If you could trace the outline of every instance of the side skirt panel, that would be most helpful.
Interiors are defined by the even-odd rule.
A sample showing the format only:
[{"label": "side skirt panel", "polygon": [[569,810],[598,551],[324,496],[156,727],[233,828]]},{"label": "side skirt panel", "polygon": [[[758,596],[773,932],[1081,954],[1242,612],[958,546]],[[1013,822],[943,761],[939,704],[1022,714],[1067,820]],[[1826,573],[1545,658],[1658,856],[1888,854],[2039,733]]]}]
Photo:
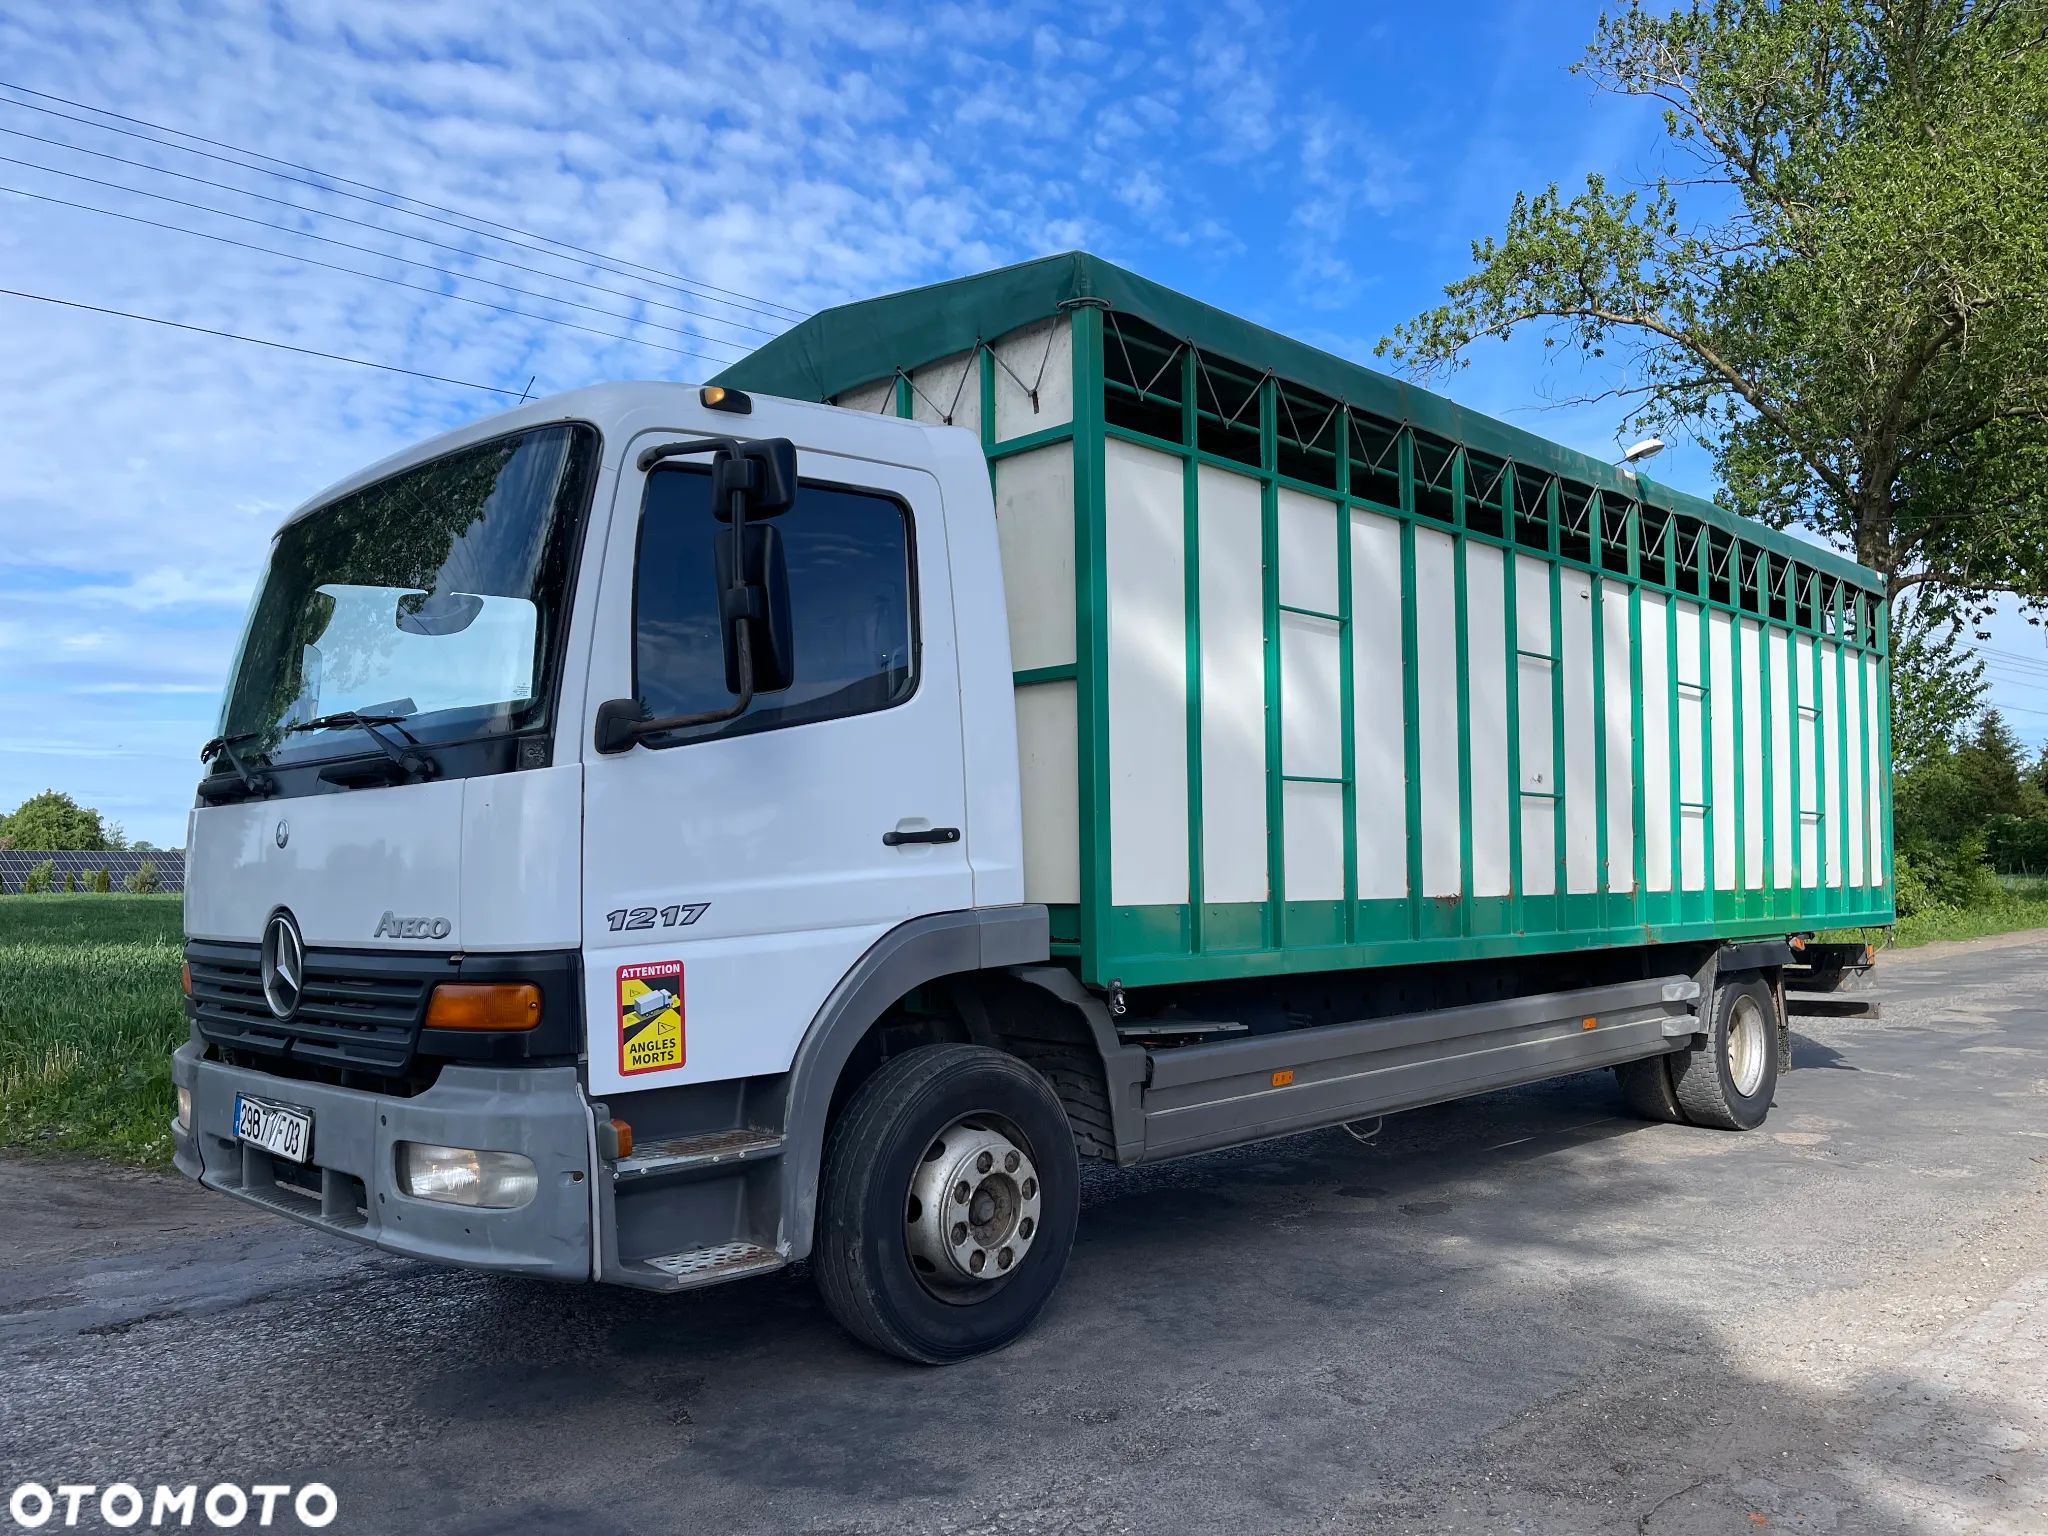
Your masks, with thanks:
[{"label": "side skirt panel", "polygon": [[1151,1052],[1151,1071],[1144,1097],[1144,1161],[1150,1162],[1374,1116],[1655,1055],[1678,1047],[1693,1035],[1699,986],[1691,977],[1678,975],[1600,987]]}]

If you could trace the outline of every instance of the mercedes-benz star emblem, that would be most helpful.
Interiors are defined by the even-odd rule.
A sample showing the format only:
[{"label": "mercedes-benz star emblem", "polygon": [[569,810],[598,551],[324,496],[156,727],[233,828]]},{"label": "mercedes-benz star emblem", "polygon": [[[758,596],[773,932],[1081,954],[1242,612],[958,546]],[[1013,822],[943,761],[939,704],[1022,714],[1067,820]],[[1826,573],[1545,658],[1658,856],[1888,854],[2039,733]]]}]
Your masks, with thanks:
[{"label": "mercedes-benz star emblem", "polygon": [[289,912],[281,910],[273,915],[266,926],[261,948],[261,976],[264,995],[271,1012],[280,1020],[289,1020],[299,1003],[304,979],[304,946],[298,927]]},{"label": "mercedes-benz star emblem", "polygon": [[290,833],[288,820],[280,819],[276,826],[274,835],[276,846],[281,849],[288,844]]}]

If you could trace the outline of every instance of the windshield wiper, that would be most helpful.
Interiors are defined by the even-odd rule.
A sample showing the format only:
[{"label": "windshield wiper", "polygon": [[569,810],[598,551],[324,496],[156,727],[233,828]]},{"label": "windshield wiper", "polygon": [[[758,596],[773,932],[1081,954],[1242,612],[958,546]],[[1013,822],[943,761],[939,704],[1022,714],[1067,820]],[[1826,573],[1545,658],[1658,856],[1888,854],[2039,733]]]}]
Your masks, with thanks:
[{"label": "windshield wiper", "polygon": [[[433,756],[422,749],[417,738],[402,725],[403,715],[346,710],[323,715],[286,727],[292,733],[345,728],[361,729],[393,765],[408,781],[439,778],[440,766]],[[350,782],[353,776],[330,769],[321,774],[332,782]],[[392,728],[405,741],[403,746],[382,734],[380,727]]]},{"label": "windshield wiper", "polygon": [[[231,770],[247,797],[264,797],[276,792],[276,784],[272,774],[260,769],[252,771],[234,750],[236,745],[256,739],[263,734],[259,729],[217,736],[200,748],[199,756],[202,763],[211,763],[216,756],[225,756]],[[210,779],[201,781],[200,792],[202,797],[211,801],[230,797],[233,791],[227,786],[210,786]]]}]

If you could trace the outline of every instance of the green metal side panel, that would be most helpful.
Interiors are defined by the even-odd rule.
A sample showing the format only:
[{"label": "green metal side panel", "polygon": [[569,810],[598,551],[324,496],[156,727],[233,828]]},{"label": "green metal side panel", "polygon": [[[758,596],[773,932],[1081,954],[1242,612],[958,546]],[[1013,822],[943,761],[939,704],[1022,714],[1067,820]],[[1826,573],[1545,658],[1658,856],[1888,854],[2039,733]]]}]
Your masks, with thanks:
[{"label": "green metal side panel", "polygon": [[[1092,982],[1127,986],[1751,936],[1892,921],[1887,635],[1877,577],[1845,560],[1286,339],[1088,257],[1074,254],[829,312],[801,325],[719,376],[724,384],[815,399],[894,376],[897,414],[911,414],[910,370],[974,349],[978,357],[983,448],[991,460],[1070,441],[1074,471],[1075,663],[1016,673],[1018,688],[1072,680],[1078,697],[1079,901],[1053,908],[1054,945]],[[1184,674],[1188,897],[1166,906],[1115,906],[1109,758],[1115,703],[1109,695],[1109,446],[1114,440],[1178,460],[1185,633],[1173,642]],[[1201,469],[1207,465],[1258,483],[1258,609],[1262,617],[1267,899],[1211,902],[1204,824]],[[1401,826],[1406,898],[1361,900],[1352,519],[1369,512],[1398,530],[1400,679],[1403,793],[1380,810]],[[1456,740],[1456,803],[1458,894],[1425,897],[1417,536],[1424,530],[1451,540]],[[1507,893],[1478,895],[1474,841],[1476,772],[1468,550],[1497,550],[1501,565],[1507,807]],[[1336,779],[1284,772],[1281,637],[1288,612],[1336,625],[1341,766]],[[1841,890],[1822,883],[1830,848],[1848,873],[1850,840],[1870,830],[1826,815],[1827,741],[1811,740],[1818,786],[1801,783],[1800,712],[1818,703],[1824,665],[1836,678],[1835,740],[1844,806],[1864,769],[1863,652],[1873,657],[1882,838],[1865,855],[1883,883]],[[994,374],[988,342],[1060,314],[1072,328],[1073,422],[1001,442],[994,437]],[[1341,900],[1286,900],[1288,783],[1336,784],[1343,803]],[[1289,490],[1336,506],[1335,613],[1289,608],[1281,602],[1279,501]],[[1137,316],[1180,340],[1177,392],[1139,428],[1112,406],[1145,392],[1111,377],[1107,350],[1119,316]],[[1592,757],[1586,781],[1568,782],[1565,572],[1584,572],[1590,589]],[[1341,414],[1327,484],[1295,479],[1283,465],[1284,386],[1327,392]],[[1241,431],[1256,423],[1256,455],[1222,456],[1205,443],[1196,374],[1202,358],[1226,360],[1256,381]],[[1543,563],[1548,670],[1525,698],[1518,628],[1518,558]],[[1522,834],[1525,807],[1547,799],[1554,869],[1549,891],[1530,892]],[[1548,788],[1524,793],[1520,717],[1530,707],[1550,712]],[[1769,564],[1741,565],[1758,551],[1840,584],[1826,612],[1812,575],[1774,615]],[[1668,792],[1647,795],[1644,740],[1660,707],[1670,724]],[[1697,694],[1699,801],[1681,795],[1681,697]],[[1720,565],[1704,531],[1681,552],[1674,520],[1651,547],[1645,518],[1672,512],[1735,538]],[[1792,797],[1791,884],[1774,888],[1778,834],[1772,797],[1784,780]],[[1729,713],[1714,721],[1713,618],[1729,615]],[[1367,414],[1401,423],[1390,452],[1358,459],[1352,421]],[[1698,609],[1698,685],[1679,685],[1680,600]],[[1607,676],[1608,593],[1624,596],[1627,675]],[[1646,835],[1653,820],[1670,829],[1670,889],[1650,890]],[[1570,889],[1568,847],[1591,815],[1593,889]],[[1761,775],[1763,871],[1750,869],[1746,786]],[[1683,849],[1689,812],[1699,824],[1706,889],[1686,890]],[[1716,799],[1715,730],[1733,733],[1733,802]],[[1424,507],[1419,431],[1451,444],[1450,461],[1429,472],[1430,507]],[[1716,833],[1733,831],[1736,888],[1715,890]],[[1593,489],[1567,542],[1560,476]],[[1791,700],[1775,698],[1770,635],[1785,633]],[[1643,657],[1650,646],[1663,653],[1664,698],[1646,701]],[[1819,806],[1821,870],[1806,868],[1803,810]],[[1628,728],[1627,783],[1609,757],[1609,715]],[[1776,763],[1775,711],[1790,713],[1792,762]],[[1874,623],[1844,627],[1843,600],[1877,603]],[[1760,741],[1748,739],[1745,687],[1756,686]],[[1476,484],[1474,454],[1506,465]],[[1520,470],[1541,476],[1540,490],[1517,484]],[[1628,800],[1610,828],[1608,796]],[[1813,645],[1803,666],[1794,633]]]}]

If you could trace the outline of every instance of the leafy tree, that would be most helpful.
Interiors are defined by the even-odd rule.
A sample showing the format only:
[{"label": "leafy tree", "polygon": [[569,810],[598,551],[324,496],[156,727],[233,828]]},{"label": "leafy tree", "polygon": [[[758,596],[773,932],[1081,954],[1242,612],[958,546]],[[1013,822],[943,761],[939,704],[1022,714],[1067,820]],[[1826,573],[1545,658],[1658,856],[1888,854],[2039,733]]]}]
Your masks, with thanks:
[{"label": "leafy tree", "polygon": [[159,889],[159,875],[157,867],[153,860],[144,859],[124,880],[124,888],[132,894],[148,894]]},{"label": "leafy tree", "polygon": [[33,865],[24,877],[21,889],[23,894],[36,894],[51,892],[54,873],[54,865],[52,861],[45,860]]},{"label": "leafy tree", "polygon": [[17,849],[36,851],[112,851],[124,846],[119,826],[106,821],[98,811],[80,805],[69,795],[51,789],[27,799],[11,814],[0,819],[0,830]]},{"label": "leafy tree", "polygon": [[1986,687],[1984,661],[1966,641],[1960,621],[1954,617],[1930,619],[1925,605],[1907,598],[1894,605],[1892,633],[1892,754],[1895,771],[1904,773],[1961,745],[1963,730],[1978,712]]},{"label": "leafy tree", "polygon": [[110,872],[105,866],[89,872],[86,886],[91,892],[104,894],[111,892],[112,884]]},{"label": "leafy tree", "polygon": [[1503,235],[1474,243],[1475,271],[1446,289],[1447,302],[1398,329],[1380,348],[1423,376],[1459,367],[1473,343],[1535,326],[1546,342],[1598,358],[1615,348],[1622,382],[1595,397],[1629,401],[1627,429],[1685,430],[1713,450],[1727,501],[1771,525],[1805,527],[1886,576],[1891,596],[1916,592],[1935,618],[1982,614],[1993,592],[2018,592],[2036,612],[2048,603],[2048,235],[2048,12],[2034,0],[1695,0],[1666,16],[1634,0],[1602,21],[1580,69],[1606,91],[1661,102],[1674,172],[1639,190],[1617,190],[1595,175],[1576,196],[1551,188],[1515,199]]}]

